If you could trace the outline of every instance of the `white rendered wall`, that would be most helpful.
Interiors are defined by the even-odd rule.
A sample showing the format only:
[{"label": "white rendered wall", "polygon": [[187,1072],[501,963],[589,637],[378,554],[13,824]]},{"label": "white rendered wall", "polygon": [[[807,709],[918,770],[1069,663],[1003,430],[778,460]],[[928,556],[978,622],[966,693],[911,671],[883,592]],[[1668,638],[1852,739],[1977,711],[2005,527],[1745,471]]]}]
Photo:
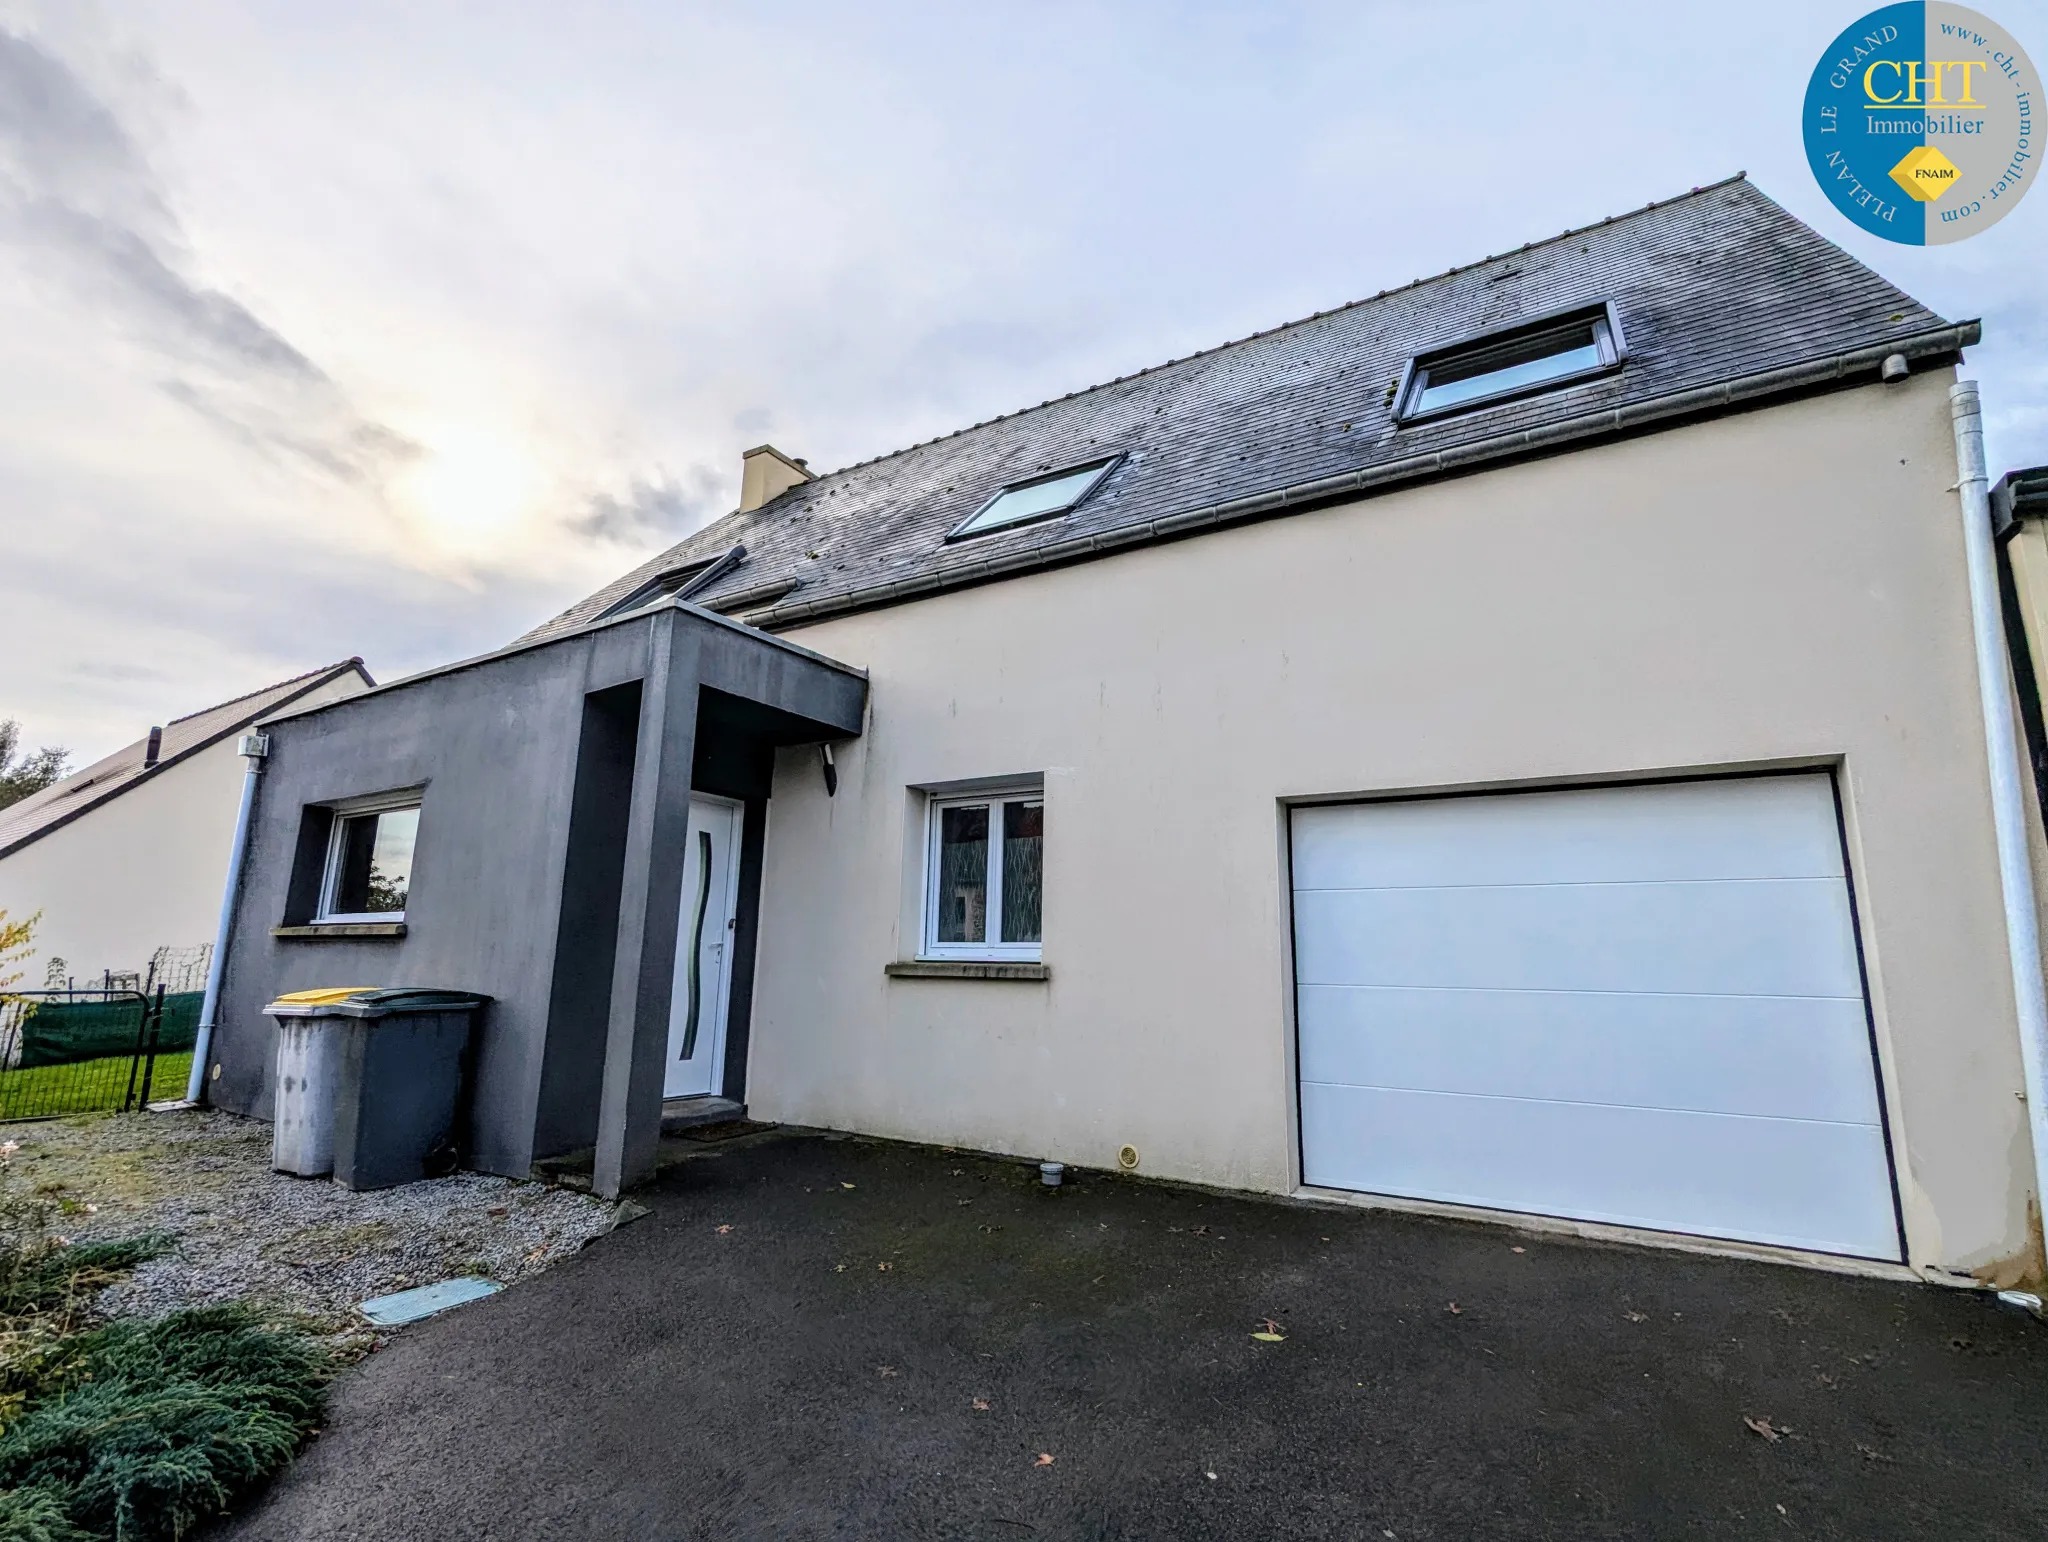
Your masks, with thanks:
[{"label": "white rendered wall", "polygon": [[[839,796],[826,799],[814,751],[784,753],[771,806],[748,1095],[757,1116],[1107,1165],[1128,1141],[1151,1174],[1280,1192],[1298,1183],[1283,800],[1837,761],[1912,1262],[2009,1274],[2029,1245],[2029,1161],[1955,498],[1945,371],[1492,471],[801,629],[792,638],[873,672],[870,730],[838,752]],[[883,965],[916,952],[917,786],[1007,772],[1045,776],[1045,984],[888,979]]]}]

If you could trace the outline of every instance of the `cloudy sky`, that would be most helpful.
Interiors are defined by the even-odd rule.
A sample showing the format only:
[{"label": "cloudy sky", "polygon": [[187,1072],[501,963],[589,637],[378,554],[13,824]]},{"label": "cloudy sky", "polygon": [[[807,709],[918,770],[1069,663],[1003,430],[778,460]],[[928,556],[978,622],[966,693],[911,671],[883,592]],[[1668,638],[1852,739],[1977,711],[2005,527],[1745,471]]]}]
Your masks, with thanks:
[{"label": "cloudy sky", "polygon": [[[1969,372],[1985,382],[1993,470],[2048,461],[2048,192],[1970,243],[1914,250],[1867,238],[1828,208],[1804,166],[1797,125],[1806,78],[1821,51],[1870,1],[1718,0],[1713,5],[1253,3],[748,4],[241,0],[0,0],[0,716],[90,759],[167,718],[355,652],[383,679],[496,646],[731,505],[742,448],[765,439],[826,469],[1746,170],[1766,192],[1942,313],[1986,320]],[[1987,2],[2043,62],[2048,19],[2040,0]]]}]

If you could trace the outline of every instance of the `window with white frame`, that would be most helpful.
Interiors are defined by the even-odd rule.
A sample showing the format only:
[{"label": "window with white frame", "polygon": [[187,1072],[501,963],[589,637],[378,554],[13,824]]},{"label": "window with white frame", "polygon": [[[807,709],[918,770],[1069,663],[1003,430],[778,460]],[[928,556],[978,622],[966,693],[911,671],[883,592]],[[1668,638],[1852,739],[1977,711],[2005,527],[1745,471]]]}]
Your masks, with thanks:
[{"label": "window with white frame", "polygon": [[1041,953],[1043,789],[1021,788],[973,794],[936,796],[930,799],[923,957],[936,958],[1039,960]]},{"label": "window with white frame", "polygon": [[395,922],[404,920],[420,811],[418,797],[374,806],[359,806],[335,813],[316,919],[325,922]]},{"label": "window with white frame", "polygon": [[1618,367],[1624,358],[1618,324],[1611,306],[1599,307],[1498,333],[1415,358],[1396,411],[1397,420],[1406,422],[1568,383]]},{"label": "window with white frame", "polygon": [[998,529],[1055,517],[1069,512],[1093,494],[1121,458],[1114,456],[1079,467],[1044,475],[1006,486],[948,534],[949,541]]}]

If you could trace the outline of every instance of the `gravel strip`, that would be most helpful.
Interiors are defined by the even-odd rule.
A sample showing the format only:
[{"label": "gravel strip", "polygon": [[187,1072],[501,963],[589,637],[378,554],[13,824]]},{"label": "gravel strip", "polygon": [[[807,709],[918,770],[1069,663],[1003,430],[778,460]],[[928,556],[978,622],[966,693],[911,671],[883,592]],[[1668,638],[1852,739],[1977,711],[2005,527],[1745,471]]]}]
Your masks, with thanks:
[{"label": "gravel strip", "polygon": [[508,1284],[532,1276],[612,1228],[617,1207],[582,1193],[542,1184],[468,1173],[373,1192],[353,1193],[325,1179],[296,1179],[269,1170],[271,1126],[223,1112],[81,1117],[0,1128],[0,1139],[19,1143],[11,1154],[0,1145],[0,1189],[53,1204],[52,1229],[75,1240],[164,1232],[176,1240],[172,1250],[101,1294],[98,1309],[109,1315],[153,1317],[180,1308],[243,1298],[327,1334],[358,1334],[365,1326],[355,1307],[369,1297],[470,1273]]}]

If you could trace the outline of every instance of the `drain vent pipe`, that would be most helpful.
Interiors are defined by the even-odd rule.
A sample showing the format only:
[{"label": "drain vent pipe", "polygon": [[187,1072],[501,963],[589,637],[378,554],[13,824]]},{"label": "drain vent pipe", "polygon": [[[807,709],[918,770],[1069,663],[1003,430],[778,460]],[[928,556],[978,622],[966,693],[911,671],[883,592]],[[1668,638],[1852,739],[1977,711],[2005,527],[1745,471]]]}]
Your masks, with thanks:
[{"label": "drain vent pipe", "polygon": [[2001,609],[1997,590],[1979,392],[1975,381],[1960,381],[1950,391],[1974,636],[2010,962],[2015,996],[2034,1168],[2037,1217],[2048,1230],[2048,993],[2044,993],[2040,941]]},{"label": "drain vent pipe", "polygon": [[245,759],[245,775],[214,946],[212,951],[185,1099],[190,1104],[200,1104],[206,1088],[212,1038],[217,1020],[219,999],[257,787],[269,749],[269,737],[258,732],[241,737],[238,748]]}]

